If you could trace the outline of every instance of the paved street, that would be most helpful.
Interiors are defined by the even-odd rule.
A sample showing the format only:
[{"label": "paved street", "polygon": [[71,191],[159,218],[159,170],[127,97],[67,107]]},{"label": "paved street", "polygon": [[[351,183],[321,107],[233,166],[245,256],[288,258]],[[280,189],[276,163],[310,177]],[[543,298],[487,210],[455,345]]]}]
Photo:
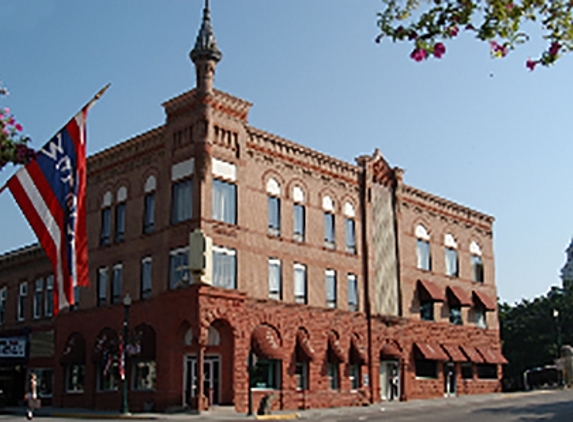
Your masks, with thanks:
[{"label": "paved street", "polygon": [[[573,422],[573,390],[558,391],[550,390],[530,393],[496,394],[458,397],[446,399],[418,400],[400,403],[396,402],[380,404],[359,408],[314,409],[300,412],[298,420],[338,422],[363,421],[381,421],[404,422],[420,421],[459,422],[527,422],[531,421],[558,422]],[[215,421],[243,421],[254,419],[241,414],[219,414],[214,412],[200,415],[176,414],[172,415],[154,414],[133,414],[133,419],[180,421],[208,420]],[[109,420],[114,414],[99,414],[88,412],[82,417],[67,417],[40,415],[36,416],[35,420],[65,421],[82,420],[86,418],[93,420]],[[19,409],[19,414],[0,415],[0,421],[22,421],[24,417],[23,409]],[[61,412],[61,409],[54,409],[53,412]]]}]

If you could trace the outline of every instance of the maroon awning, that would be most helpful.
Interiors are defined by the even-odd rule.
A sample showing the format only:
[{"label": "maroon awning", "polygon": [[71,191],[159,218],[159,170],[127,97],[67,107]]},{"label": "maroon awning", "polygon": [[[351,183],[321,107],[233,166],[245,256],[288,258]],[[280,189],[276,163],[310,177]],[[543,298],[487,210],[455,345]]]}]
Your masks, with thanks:
[{"label": "maroon awning", "polygon": [[467,357],[463,354],[458,345],[449,345],[441,344],[442,347],[450,358],[451,361],[456,362],[464,362],[468,361]]},{"label": "maroon awning", "polygon": [[484,361],[483,357],[482,357],[474,347],[462,345],[460,347],[463,352],[468,358],[470,362],[477,363],[483,363]]},{"label": "maroon awning", "polygon": [[445,299],[443,292],[433,283],[427,280],[418,279],[418,288],[421,289],[421,294],[426,295],[428,300],[438,301],[442,302],[446,300]]},{"label": "maroon awning", "polygon": [[77,332],[73,332],[67,339],[60,361],[63,365],[81,364],[85,364],[85,340],[82,334]]},{"label": "maroon awning", "polygon": [[366,349],[361,343],[359,339],[355,336],[352,336],[351,341],[351,351],[352,351],[351,355],[353,360],[357,363],[365,364],[368,360]]},{"label": "maroon awning", "polygon": [[311,361],[315,359],[315,353],[314,349],[311,344],[307,333],[300,329],[297,333],[297,344],[296,348],[297,356],[297,361]]},{"label": "maroon awning", "polygon": [[507,364],[508,362],[500,350],[488,348],[489,347],[477,347],[478,352],[483,356],[485,363],[496,364]]},{"label": "maroon awning", "polygon": [[265,359],[282,359],[283,357],[282,351],[278,339],[278,337],[275,330],[269,326],[261,325],[256,327],[252,334],[252,345],[254,353],[260,358]]},{"label": "maroon awning", "polygon": [[386,342],[388,343],[385,343],[380,352],[380,358],[381,360],[388,359],[401,359],[402,357],[402,352],[395,343],[391,342]]},{"label": "maroon awning", "polygon": [[473,292],[473,296],[474,302],[475,303],[477,307],[482,307],[486,309],[488,311],[493,311],[497,309],[497,306],[494,300],[493,301],[490,297],[479,291],[474,290]]},{"label": "maroon awning", "polygon": [[456,286],[447,286],[448,297],[461,306],[468,306],[468,307],[472,305],[472,301],[460,287]]},{"label": "maroon awning", "polygon": [[415,345],[418,351],[424,359],[429,360],[448,361],[449,357],[438,344],[422,343],[417,342]]},{"label": "maroon awning", "polygon": [[340,344],[339,340],[334,333],[330,333],[328,337],[328,341],[329,349],[337,360],[341,362],[346,362],[346,355],[343,349]]}]

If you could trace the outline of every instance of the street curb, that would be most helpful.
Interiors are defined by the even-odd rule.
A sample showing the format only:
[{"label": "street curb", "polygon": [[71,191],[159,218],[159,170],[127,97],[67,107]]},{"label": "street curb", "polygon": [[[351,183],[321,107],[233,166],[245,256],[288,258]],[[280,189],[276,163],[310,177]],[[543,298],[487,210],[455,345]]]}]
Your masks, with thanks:
[{"label": "street curb", "polygon": [[296,413],[290,413],[292,414],[263,415],[255,415],[255,419],[262,420],[285,420],[296,419],[300,417],[300,414]]},{"label": "street curb", "polygon": [[150,416],[145,416],[129,414],[124,415],[122,414],[102,414],[80,413],[57,412],[49,413],[51,417],[82,419],[119,419],[142,420],[156,420],[158,417]]}]

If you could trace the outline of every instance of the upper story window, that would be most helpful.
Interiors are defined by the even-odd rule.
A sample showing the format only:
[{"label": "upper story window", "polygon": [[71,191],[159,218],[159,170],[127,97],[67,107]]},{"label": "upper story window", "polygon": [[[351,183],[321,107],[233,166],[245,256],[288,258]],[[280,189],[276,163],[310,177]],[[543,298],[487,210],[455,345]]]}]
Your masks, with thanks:
[{"label": "upper story window", "polygon": [[100,245],[110,245],[111,225],[111,207],[113,199],[112,193],[108,191],[104,195],[102,204],[101,215],[100,241]]},{"label": "upper story window", "polygon": [[267,181],[266,189],[268,196],[268,234],[275,236],[280,236],[280,226],[281,222],[280,207],[280,185],[276,179],[272,178]]},{"label": "upper story window", "polygon": [[169,256],[169,267],[170,271],[169,276],[169,288],[172,289],[176,288],[178,284],[187,282],[190,280],[189,259],[189,246],[172,250],[171,249]]},{"label": "upper story window", "polygon": [[19,286],[19,296],[17,312],[17,320],[22,322],[25,318],[25,314],[26,302],[28,290],[28,286],[26,282],[22,282]]},{"label": "upper story window", "polygon": [[428,271],[432,270],[431,269],[430,239],[429,234],[425,227],[421,224],[416,227],[415,231],[416,241],[417,263],[417,268]]},{"label": "upper story window", "polygon": [[46,279],[46,290],[45,295],[44,314],[49,317],[53,316],[54,306],[54,275],[49,275]]},{"label": "upper story window", "polygon": [[359,308],[358,303],[358,285],[357,278],[355,274],[348,274],[347,278],[348,286],[348,310],[353,311],[358,311]]},{"label": "upper story window", "polygon": [[113,266],[112,276],[111,291],[111,296],[112,304],[116,304],[121,303],[122,297],[122,264],[120,263]]},{"label": "upper story window", "polygon": [[475,322],[476,326],[480,328],[487,329],[487,325],[486,310],[482,308],[474,308],[474,312]]},{"label": "upper story window", "polygon": [[334,202],[330,196],[324,196],[322,202],[324,213],[324,246],[331,249],[335,249],[335,217],[334,213],[335,209]]},{"label": "upper story window", "polygon": [[458,258],[457,247],[457,243],[455,239],[450,233],[446,234],[444,239],[445,247],[445,255],[446,271],[446,275],[454,277],[459,277]]},{"label": "upper story window", "polygon": [[478,243],[473,240],[470,245],[470,250],[472,274],[472,281],[477,282],[484,282],[484,270],[482,258],[482,252],[480,247]]},{"label": "upper story window", "polygon": [[148,177],[145,186],[144,208],[143,219],[143,223],[142,232],[145,234],[153,232],[154,228],[155,206],[155,202],[156,180],[155,176],[152,175]]},{"label": "upper story window", "polygon": [[307,270],[305,265],[298,263],[294,263],[294,299],[295,303],[304,304],[308,303],[307,296]]},{"label": "upper story window", "polygon": [[213,175],[212,186],[212,219],[231,224],[236,224],[237,216],[237,204],[236,165],[212,158],[212,171]]},{"label": "upper story window", "polygon": [[5,314],[7,298],[7,287],[5,286],[0,289],[0,325],[1,325],[5,323]]},{"label": "upper story window", "polygon": [[118,243],[124,241],[125,235],[125,220],[126,208],[127,188],[123,186],[117,191],[116,200],[117,204],[115,207],[115,223],[114,242]]},{"label": "upper story window", "polygon": [[141,299],[146,299],[151,297],[152,287],[152,256],[147,256],[141,260],[141,278],[140,295]]},{"label": "upper story window", "polygon": [[293,189],[293,198],[294,202],[293,217],[293,240],[300,242],[305,242],[305,216],[306,212],[304,202],[305,204],[305,194],[301,187],[295,186]]},{"label": "upper story window", "polygon": [[108,267],[99,267],[97,275],[97,289],[98,295],[97,306],[103,306],[107,305],[107,299],[108,277]]},{"label": "upper story window", "polygon": [[281,265],[281,261],[273,258],[269,258],[268,262],[269,282],[269,299],[280,300],[282,297],[282,282]]},{"label": "upper story window", "polygon": [[337,288],[336,275],[336,271],[328,268],[325,272],[325,279],[326,301],[326,306],[329,308],[337,308]]},{"label": "upper story window", "polygon": [[356,248],[355,227],[355,211],[354,207],[350,202],[346,202],[344,206],[345,222],[345,232],[346,248],[346,252],[356,254],[357,250]]},{"label": "upper story window", "polygon": [[192,219],[193,193],[193,181],[192,177],[194,172],[194,160],[190,159],[176,164],[172,166],[171,176],[172,184],[171,224],[175,224]]},{"label": "upper story window", "polygon": [[44,280],[40,278],[35,281],[34,295],[33,308],[33,315],[35,319],[41,318],[42,314],[42,310],[44,291]]},{"label": "upper story window", "polygon": [[212,245],[213,267],[213,285],[229,289],[237,289],[237,255],[236,250],[220,246]]}]

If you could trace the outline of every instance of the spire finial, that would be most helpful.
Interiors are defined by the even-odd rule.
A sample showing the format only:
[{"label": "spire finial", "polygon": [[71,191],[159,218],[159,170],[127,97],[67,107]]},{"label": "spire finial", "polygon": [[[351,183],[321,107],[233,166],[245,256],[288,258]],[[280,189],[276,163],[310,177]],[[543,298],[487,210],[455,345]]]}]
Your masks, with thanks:
[{"label": "spire finial", "polygon": [[209,0],[205,0],[205,6],[203,12],[203,18],[196,41],[195,45],[190,54],[191,59],[195,64],[198,59],[212,60],[216,62],[220,61],[222,57],[222,54],[218,48],[216,42],[210,19]]}]

